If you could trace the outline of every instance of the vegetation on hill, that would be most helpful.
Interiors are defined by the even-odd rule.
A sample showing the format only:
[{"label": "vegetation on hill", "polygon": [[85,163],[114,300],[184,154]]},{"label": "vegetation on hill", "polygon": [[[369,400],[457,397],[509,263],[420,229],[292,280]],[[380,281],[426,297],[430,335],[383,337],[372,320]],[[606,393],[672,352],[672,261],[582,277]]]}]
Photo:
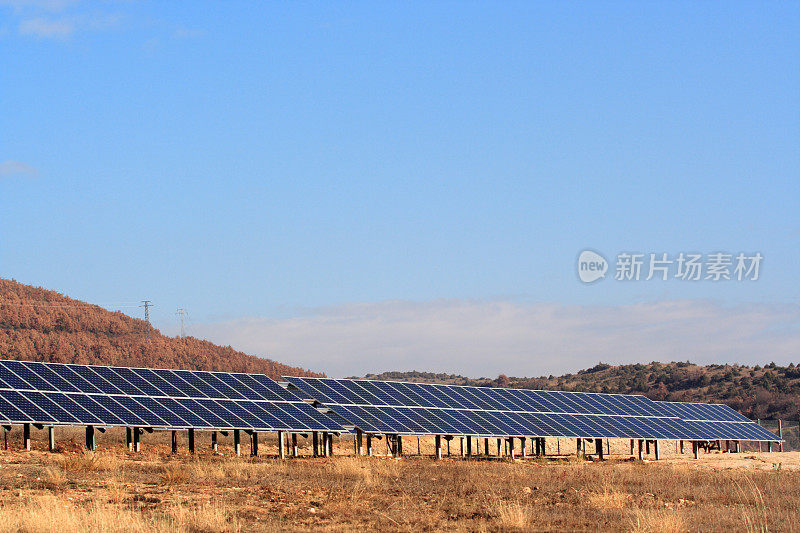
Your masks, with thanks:
[{"label": "vegetation on hill", "polygon": [[419,372],[387,372],[367,375],[367,379],[384,379],[486,386],[611,393],[642,394],[656,400],[708,402],[724,403],[751,418],[779,418],[796,420],[800,414],[800,367],[793,363],[781,367],[772,362],[764,366],[724,365],[716,364],[701,366],[687,362],[653,363],[648,364],[612,365],[601,363],[591,368],[571,374],[533,378],[512,377],[501,375],[494,379],[486,378],[474,379],[456,375]]},{"label": "vegetation on hill", "polygon": [[241,352],[192,337],[178,338],[164,336],[145,321],[66,297],[56,292],[22,284],[12,280],[0,279],[0,358],[9,359],[122,366],[134,366],[262,373],[274,378],[284,375],[320,375],[305,370]]}]

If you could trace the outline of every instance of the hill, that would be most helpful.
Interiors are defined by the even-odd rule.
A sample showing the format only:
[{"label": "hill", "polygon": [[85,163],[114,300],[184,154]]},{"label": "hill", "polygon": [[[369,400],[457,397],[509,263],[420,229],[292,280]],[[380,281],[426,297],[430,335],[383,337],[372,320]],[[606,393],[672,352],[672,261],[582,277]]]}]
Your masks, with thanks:
[{"label": "hill", "polygon": [[285,375],[319,376],[312,372],[241,352],[192,337],[178,338],[164,336],[145,321],[70,298],[56,292],[19,283],[13,280],[0,279],[0,358],[85,364],[94,364],[263,373],[275,378]]},{"label": "hill", "polygon": [[494,379],[486,378],[475,379],[457,375],[419,372],[387,372],[364,376],[369,379],[387,379],[469,385],[630,394],[643,394],[655,400],[713,402],[726,404],[753,419],[779,418],[796,420],[800,411],[800,367],[792,363],[785,367],[770,363],[764,366],[722,365],[701,366],[687,362],[666,363],[652,362],[648,364],[612,365],[601,363],[591,368],[571,374],[533,378],[500,376]]}]

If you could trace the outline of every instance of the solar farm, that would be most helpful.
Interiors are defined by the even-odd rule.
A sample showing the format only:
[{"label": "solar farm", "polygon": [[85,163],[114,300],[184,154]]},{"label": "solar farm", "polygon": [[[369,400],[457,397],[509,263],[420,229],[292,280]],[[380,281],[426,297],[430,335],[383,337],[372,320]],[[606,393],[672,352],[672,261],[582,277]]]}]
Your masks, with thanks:
[{"label": "solar farm", "polygon": [[0,455],[0,531],[126,531],[361,530],[375,527],[387,530],[587,530],[678,531],[722,528],[758,530],[790,529],[800,491],[800,457],[797,452],[757,453],[753,449],[781,450],[781,439],[724,405],[653,401],[643,396],[475,387],[374,380],[285,377],[279,382],[257,374],[0,361],[0,420],[6,439]]},{"label": "solar farm", "polygon": [[604,458],[604,439],[630,440],[630,454],[642,459],[644,449],[659,459],[660,441],[678,441],[681,451],[688,442],[696,459],[702,449],[739,451],[742,442],[765,443],[769,451],[781,439],[725,405],[652,401],[644,396],[455,386],[383,381],[290,377],[280,384],[264,375],[254,374],[97,366],[0,360],[0,422],[5,426],[22,425],[24,447],[29,450],[31,427],[49,430],[49,449],[55,448],[55,427],[85,426],[87,450],[95,450],[95,433],[111,427],[125,427],[128,448],[138,452],[142,434],[157,431],[171,431],[173,452],[177,452],[177,432],[187,431],[189,451],[195,452],[195,431],[210,431],[214,448],[219,434],[233,434],[235,454],[241,455],[241,433],[249,436],[251,456],[258,456],[259,434],[277,434],[277,456],[297,455],[297,436],[312,439],[313,456],[331,456],[334,436],[352,435],[354,455],[373,455],[373,439],[384,438],[392,456],[403,456],[403,437],[434,437],[434,457],[441,460],[452,439],[460,439],[459,455],[470,457],[480,454],[491,456],[490,440],[498,457],[544,456],[547,452],[547,439],[575,439],[577,453]]}]

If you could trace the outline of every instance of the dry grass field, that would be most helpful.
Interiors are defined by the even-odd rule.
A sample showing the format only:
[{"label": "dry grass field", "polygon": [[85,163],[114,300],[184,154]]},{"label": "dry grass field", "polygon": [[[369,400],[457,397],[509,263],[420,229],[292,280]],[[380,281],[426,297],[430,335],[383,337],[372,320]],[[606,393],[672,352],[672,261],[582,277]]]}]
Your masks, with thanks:
[{"label": "dry grass field", "polygon": [[[800,453],[704,454],[699,461],[672,454],[665,443],[662,461],[635,462],[620,454],[602,462],[572,458],[514,461],[478,457],[468,461],[456,457],[437,462],[423,456],[354,458],[350,439],[337,442],[335,458],[309,458],[307,442],[301,438],[303,458],[276,460],[274,436],[262,439],[259,458],[233,456],[229,437],[221,440],[218,454],[211,453],[206,434],[198,437],[198,454],[188,455],[183,434],[180,454],[170,455],[167,434],[145,434],[141,453],[127,453],[116,431],[99,436],[97,452],[83,452],[80,430],[58,430],[59,452],[46,453],[42,432],[36,432],[33,452],[21,451],[18,432],[9,433],[9,451],[0,450],[0,531],[170,531],[174,532],[352,530],[374,529],[411,531],[432,530],[507,531],[540,530],[677,531],[800,531]],[[416,454],[416,439],[409,439],[404,452]],[[422,452],[429,451],[429,443],[422,441]],[[375,451],[385,452],[381,440]],[[246,441],[242,452],[250,452]]]}]

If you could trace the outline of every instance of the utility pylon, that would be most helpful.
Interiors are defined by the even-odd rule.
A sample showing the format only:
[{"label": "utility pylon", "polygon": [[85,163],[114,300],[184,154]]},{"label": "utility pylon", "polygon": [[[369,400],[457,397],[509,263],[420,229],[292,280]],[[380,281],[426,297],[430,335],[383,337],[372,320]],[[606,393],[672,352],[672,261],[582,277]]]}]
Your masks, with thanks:
[{"label": "utility pylon", "polygon": [[145,336],[146,340],[149,340],[149,332],[150,328],[149,315],[149,308],[153,306],[150,300],[143,300],[140,307],[144,307],[144,319],[148,325],[145,331]]},{"label": "utility pylon", "polygon": [[178,308],[175,315],[178,315],[180,324],[180,337],[181,339],[185,338],[185,331],[184,322],[185,316],[189,313],[183,308]]}]

